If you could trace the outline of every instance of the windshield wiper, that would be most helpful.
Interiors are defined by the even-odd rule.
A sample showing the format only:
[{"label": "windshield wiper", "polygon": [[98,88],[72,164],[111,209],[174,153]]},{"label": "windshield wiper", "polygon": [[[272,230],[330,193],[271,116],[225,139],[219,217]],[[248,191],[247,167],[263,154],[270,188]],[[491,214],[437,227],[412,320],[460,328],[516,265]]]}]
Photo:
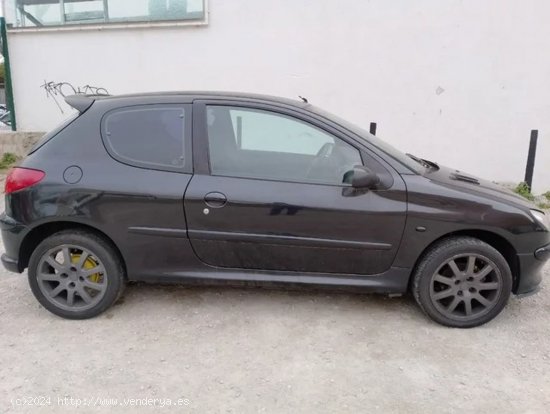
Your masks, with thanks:
[{"label": "windshield wiper", "polygon": [[430,169],[439,170],[440,167],[437,163],[427,160],[417,157],[415,155],[408,153],[406,153],[406,155],[423,166],[424,167]]},{"label": "windshield wiper", "polygon": [[440,168],[438,164],[432,161],[428,160],[422,159],[423,162],[427,164],[430,168],[432,168],[436,170],[440,170],[438,169]]},{"label": "windshield wiper", "polygon": [[412,154],[408,153],[406,153],[406,155],[426,168],[432,168],[432,167],[429,163],[422,159]]}]

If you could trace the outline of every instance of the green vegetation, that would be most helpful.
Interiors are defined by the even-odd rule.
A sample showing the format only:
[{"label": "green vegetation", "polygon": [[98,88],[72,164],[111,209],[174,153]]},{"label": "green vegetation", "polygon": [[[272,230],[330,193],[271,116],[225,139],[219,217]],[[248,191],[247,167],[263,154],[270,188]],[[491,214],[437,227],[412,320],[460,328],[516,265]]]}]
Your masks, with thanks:
[{"label": "green vegetation", "polygon": [[[514,188],[514,192],[531,201],[535,202],[538,208],[545,210],[550,208],[550,191],[546,192],[540,196],[535,197],[532,193],[527,183],[521,182]],[[546,198],[549,202],[544,201]]]},{"label": "green vegetation", "polygon": [[0,84],[4,84],[5,80],[5,69],[3,61],[1,64],[0,62]]},{"label": "green vegetation", "polygon": [[3,154],[1,159],[0,162],[0,170],[3,170],[8,168],[18,161],[18,157],[14,154],[9,152]]},{"label": "green vegetation", "polygon": [[539,202],[537,205],[538,207],[542,209],[546,209],[550,210],[550,191],[548,191],[542,194],[542,195],[547,201],[548,199],[548,202],[544,201]]},{"label": "green vegetation", "polygon": [[535,197],[534,196],[531,192],[529,185],[525,182],[520,182],[514,190],[514,192],[515,192],[521,196],[531,201],[534,201]]}]

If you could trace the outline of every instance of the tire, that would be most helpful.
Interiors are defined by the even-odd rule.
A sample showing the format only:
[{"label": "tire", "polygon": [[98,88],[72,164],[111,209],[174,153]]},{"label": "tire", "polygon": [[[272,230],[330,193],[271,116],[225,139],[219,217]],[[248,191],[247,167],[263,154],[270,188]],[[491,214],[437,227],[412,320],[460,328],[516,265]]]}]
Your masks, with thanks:
[{"label": "tire", "polygon": [[94,317],[100,314],[110,307],[122,294],[125,284],[125,276],[124,267],[121,259],[113,246],[107,241],[93,233],[80,230],[67,230],[56,233],[42,241],[36,248],[30,258],[28,270],[29,284],[34,295],[41,305],[54,314],[67,319],[86,319]]},{"label": "tire", "polygon": [[425,314],[438,323],[449,327],[468,328],[479,326],[491,320],[501,312],[510,297],[513,279],[508,263],[498,251],[483,241],[470,237],[453,237],[438,242],[425,253],[417,266],[413,275],[412,292],[416,301]]}]

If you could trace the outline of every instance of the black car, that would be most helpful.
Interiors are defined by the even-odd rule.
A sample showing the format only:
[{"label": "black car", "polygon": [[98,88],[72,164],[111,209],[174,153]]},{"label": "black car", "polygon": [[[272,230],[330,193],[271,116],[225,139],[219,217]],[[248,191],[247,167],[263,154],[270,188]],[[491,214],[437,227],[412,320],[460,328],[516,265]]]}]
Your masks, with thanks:
[{"label": "black car", "polygon": [[411,292],[425,313],[440,324],[469,328],[489,321],[503,309],[510,295],[535,292],[541,280],[541,268],[550,254],[549,217],[522,198],[505,189],[462,172],[396,150],[371,134],[307,103],[265,96],[225,93],[192,92],[110,96],[71,96],[66,101],[79,113],[45,136],[6,180],[6,210],[0,220],[6,252],[1,259],[8,270],[21,273],[27,267],[31,290],[42,305],[53,313],[70,319],[95,317],[118,300],[126,281],[177,281],[276,282],[325,286],[394,294]]}]

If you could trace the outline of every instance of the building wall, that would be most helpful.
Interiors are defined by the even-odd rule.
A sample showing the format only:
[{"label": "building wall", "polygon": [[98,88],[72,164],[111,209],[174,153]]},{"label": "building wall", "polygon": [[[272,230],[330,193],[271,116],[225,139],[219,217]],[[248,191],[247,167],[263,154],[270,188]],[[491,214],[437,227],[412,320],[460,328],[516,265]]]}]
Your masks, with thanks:
[{"label": "building wall", "polygon": [[209,25],[200,27],[17,33],[9,34],[18,126],[26,130],[44,130],[52,127],[65,116],[40,86],[45,80],[106,87],[112,94],[161,90],[230,90],[263,93],[290,97],[305,96],[313,103],[367,128],[371,121],[378,122],[379,136],[405,151],[494,180],[519,182],[523,179],[530,129],[540,129],[534,186],[537,191],[550,190],[550,55],[548,51],[550,2],[543,0],[420,0],[416,1],[402,0],[275,0],[209,0]]}]

